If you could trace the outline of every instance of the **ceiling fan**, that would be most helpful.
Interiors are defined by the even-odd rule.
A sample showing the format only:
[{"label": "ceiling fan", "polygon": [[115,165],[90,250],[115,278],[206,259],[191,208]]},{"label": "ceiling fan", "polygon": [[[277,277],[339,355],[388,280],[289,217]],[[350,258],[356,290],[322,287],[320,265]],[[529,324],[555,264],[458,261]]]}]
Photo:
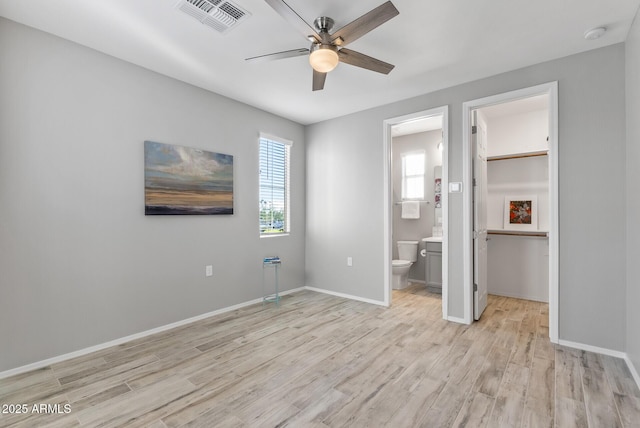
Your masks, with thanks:
[{"label": "ceiling fan", "polygon": [[331,33],[335,21],[328,17],[319,17],[315,19],[313,28],[308,24],[288,5],[282,0],[265,0],[273,9],[298,30],[312,43],[310,48],[302,48],[248,58],[247,61],[273,60],[308,55],[310,63],[313,69],[313,91],[323,90],[327,72],[332,70],[341,62],[381,73],[388,74],[395,66],[344,47],[399,14],[392,2],[388,1],[365,14],[335,32]]}]

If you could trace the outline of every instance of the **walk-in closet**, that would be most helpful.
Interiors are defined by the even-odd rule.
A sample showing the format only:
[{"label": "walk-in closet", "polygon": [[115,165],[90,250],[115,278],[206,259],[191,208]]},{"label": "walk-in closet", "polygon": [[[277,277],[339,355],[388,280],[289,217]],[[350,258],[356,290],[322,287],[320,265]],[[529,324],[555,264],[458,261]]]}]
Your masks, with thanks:
[{"label": "walk-in closet", "polygon": [[487,225],[488,229],[487,270],[487,285],[489,294],[513,297],[544,302],[549,302],[549,167],[548,144],[549,128],[548,95],[541,95],[483,108],[478,111],[478,118],[483,121],[486,132],[487,178]]}]

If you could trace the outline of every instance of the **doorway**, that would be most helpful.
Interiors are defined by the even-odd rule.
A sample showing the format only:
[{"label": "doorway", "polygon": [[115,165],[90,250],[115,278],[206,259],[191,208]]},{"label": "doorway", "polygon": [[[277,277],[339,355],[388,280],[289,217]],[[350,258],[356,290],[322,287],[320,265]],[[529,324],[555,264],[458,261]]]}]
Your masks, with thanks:
[{"label": "doorway", "polygon": [[[442,164],[441,177],[438,182],[441,189],[446,189],[448,185],[448,106],[436,108],[385,120],[383,124],[384,133],[383,144],[383,154],[384,164],[383,171],[384,193],[384,258],[385,262],[384,269],[384,304],[389,307],[392,302],[392,258],[394,253],[393,248],[395,244],[393,237],[393,213],[397,203],[403,202],[394,198],[393,183],[393,159],[392,148],[393,134],[400,128],[408,128],[424,126],[424,124],[437,120],[442,131],[441,143],[442,157]],[[447,318],[447,260],[448,248],[447,239],[448,235],[447,230],[448,217],[447,204],[447,192],[442,191],[437,194],[439,208],[431,217],[441,219],[442,241],[441,247],[442,251],[442,308],[443,318]],[[425,209],[433,210],[437,207],[435,197],[433,201],[423,201]],[[436,183],[430,178],[426,182]]]},{"label": "doorway", "polygon": [[[463,179],[470,189],[463,201],[464,235],[468,237],[463,243],[465,253],[464,264],[464,322],[469,324],[480,317],[482,312],[482,296],[487,294],[487,259],[479,249],[495,236],[497,247],[499,239],[511,239],[510,245],[516,245],[519,249],[512,249],[510,254],[516,254],[524,248],[530,259],[539,263],[544,257],[544,269],[533,268],[522,274],[525,281],[536,282],[535,274],[543,272],[547,275],[543,278],[544,290],[528,291],[534,295],[544,295],[549,304],[549,334],[551,342],[558,343],[558,284],[559,278],[558,255],[558,169],[557,153],[558,129],[557,100],[557,81],[537,86],[463,103]],[[502,153],[491,153],[491,137],[486,141],[487,116],[507,105],[513,114],[513,108],[537,104],[544,102],[542,119],[545,123],[544,135],[535,135],[536,142],[518,141],[515,148],[502,149]],[[531,176],[542,177],[546,183],[544,188],[526,185],[520,182],[512,183],[505,182],[505,174],[513,174],[514,170],[522,176],[524,170]],[[496,160],[493,174],[501,180],[493,189],[499,189],[487,195],[487,162]],[[479,144],[484,139],[486,146],[478,151]],[[536,132],[527,131],[519,135],[527,136]],[[533,296],[531,300],[543,300]],[[487,154],[481,154],[488,147]]]}]

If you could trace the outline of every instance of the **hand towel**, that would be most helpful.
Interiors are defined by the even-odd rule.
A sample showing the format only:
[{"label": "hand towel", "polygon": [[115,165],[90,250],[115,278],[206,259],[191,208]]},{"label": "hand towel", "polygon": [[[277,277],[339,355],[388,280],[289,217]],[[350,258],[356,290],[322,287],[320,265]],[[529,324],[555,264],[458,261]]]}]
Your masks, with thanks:
[{"label": "hand towel", "polygon": [[418,201],[402,201],[402,209],[401,218],[406,219],[420,219],[420,205]]}]

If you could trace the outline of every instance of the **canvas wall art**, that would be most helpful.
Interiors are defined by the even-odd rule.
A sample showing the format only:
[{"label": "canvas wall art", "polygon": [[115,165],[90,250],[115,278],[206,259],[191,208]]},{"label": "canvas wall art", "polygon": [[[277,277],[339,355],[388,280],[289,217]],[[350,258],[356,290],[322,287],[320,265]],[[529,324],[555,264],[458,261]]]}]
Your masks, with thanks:
[{"label": "canvas wall art", "polygon": [[210,215],[233,214],[233,156],[181,146],[145,141],[144,145],[145,165],[145,215]]},{"label": "canvas wall art", "polygon": [[537,196],[533,195],[527,195],[525,196],[506,196],[504,204],[504,229],[519,230],[525,230],[534,231],[538,229],[537,209]]}]

